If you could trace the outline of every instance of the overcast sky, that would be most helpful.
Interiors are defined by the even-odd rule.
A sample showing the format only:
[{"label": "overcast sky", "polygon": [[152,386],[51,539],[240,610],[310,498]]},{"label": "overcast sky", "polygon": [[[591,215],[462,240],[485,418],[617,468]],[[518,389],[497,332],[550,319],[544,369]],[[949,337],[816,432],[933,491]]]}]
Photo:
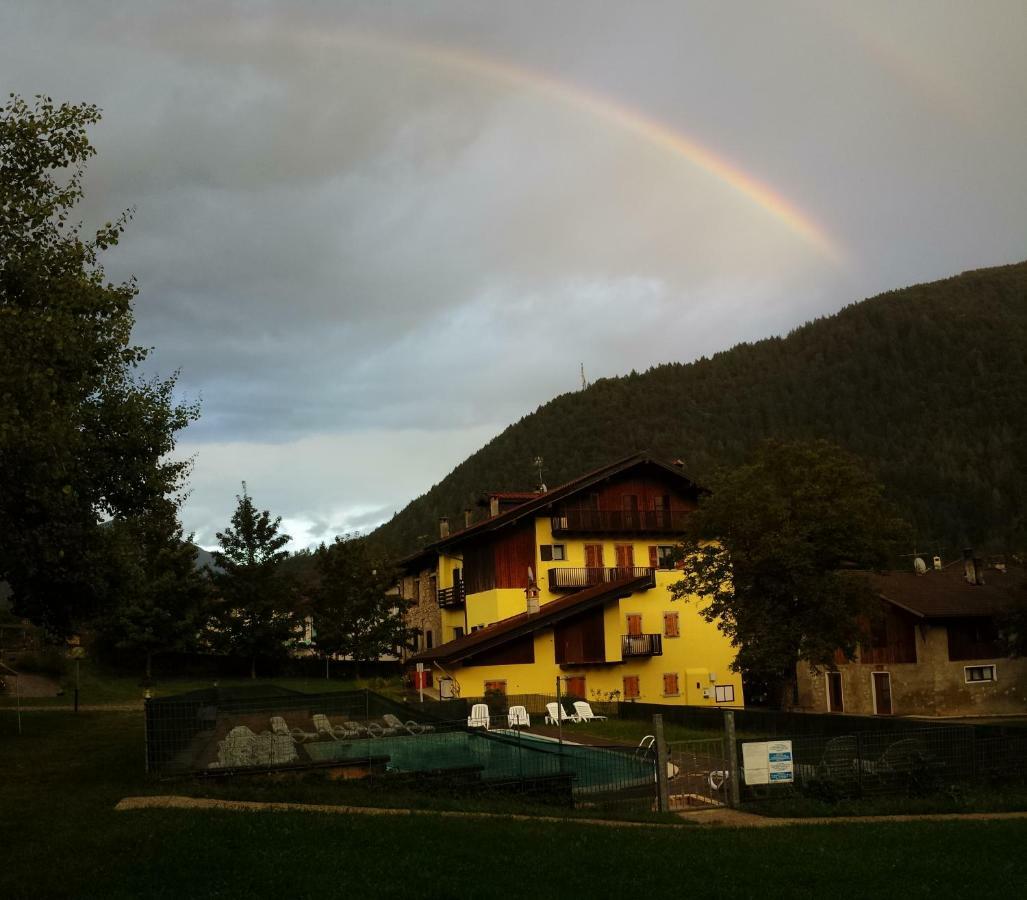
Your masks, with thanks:
[{"label": "overcast sky", "polygon": [[418,495],[512,421],[580,383],[579,364],[591,379],[693,358],[790,328],[882,290],[1027,257],[1027,3],[1022,2],[583,2],[367,2],[109,3],[0,0],[0,88],[97,103],[103,108],[83,213],[88,223],[136,209],[127,237],[107,259],[108,274],[138,278],[137,340],[154,347],[153,371],[180,371],[183,396],[202,401],[202,418],[184,433],[179,450],[196,458],[183,524],[207,547],[230,516],[242,478],[258,504],[282,515],[297,547],[377,523]]}]

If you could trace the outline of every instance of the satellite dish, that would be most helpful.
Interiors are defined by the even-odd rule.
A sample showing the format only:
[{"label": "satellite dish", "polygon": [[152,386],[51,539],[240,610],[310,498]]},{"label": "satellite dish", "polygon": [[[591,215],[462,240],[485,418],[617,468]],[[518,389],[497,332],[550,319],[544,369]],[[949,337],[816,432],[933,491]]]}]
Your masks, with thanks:
[{"label": "satellite dish", "polygon": [[914,567],[916,574],[921,575],[925,574],[927,570],[927,566],[924,560],[920,557],[916,557],[914,561]]}]

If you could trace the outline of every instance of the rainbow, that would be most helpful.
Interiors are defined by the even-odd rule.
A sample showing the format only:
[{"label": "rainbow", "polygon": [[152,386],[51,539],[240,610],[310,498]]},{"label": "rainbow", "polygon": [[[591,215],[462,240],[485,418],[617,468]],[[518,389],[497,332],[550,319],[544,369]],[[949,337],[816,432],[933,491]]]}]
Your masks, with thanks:
[{"label": "rainbow", "polygon": [[432,64],[490,79],[507,85],[539,91],[551,100],[584,110],[604,121],[635,134],[647,141],[687,161],[747,198],[804,239],[834,263],[842,263],[846,256],[824,227],[777,192],[687,136],[652,118],[604,96],[547,75],[465,50],[398,37],[343,29],[307,29],[286,25],[273,31],[276,36],[284,33],[307,48],[324,49],[352,47],[405,54]]}]

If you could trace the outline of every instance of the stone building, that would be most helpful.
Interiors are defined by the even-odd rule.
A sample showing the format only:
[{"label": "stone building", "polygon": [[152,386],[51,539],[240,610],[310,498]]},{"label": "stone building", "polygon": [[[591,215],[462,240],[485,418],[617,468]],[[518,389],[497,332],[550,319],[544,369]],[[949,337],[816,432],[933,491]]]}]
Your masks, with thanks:
[{"label": "stone building", "polygon": [[814,672],[804,663],[798,667],[798,707],[812,711],[873,715],[959,717],[1024,715],[1027,710],[1027,659],[1006,657],[999,636],[1000,617],[1023,590],[1023,573],[994,568],[986,570],[979,560],[967,559],[965,566],[958,565],[924,571],[870,576],[882,604],[882,612],[870,628],[870,634],[853,662],[838,661],[833,667]]}]

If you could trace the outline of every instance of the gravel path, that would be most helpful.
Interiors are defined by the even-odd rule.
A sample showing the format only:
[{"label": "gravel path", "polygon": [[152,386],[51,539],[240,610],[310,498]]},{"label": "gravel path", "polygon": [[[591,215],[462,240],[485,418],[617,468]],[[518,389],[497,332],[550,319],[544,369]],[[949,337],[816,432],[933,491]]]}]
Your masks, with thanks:
[{"label": "gravel path", "polygon": [[145,809],[191,809],[248,812],[300,812],[384,816],[435,816],[448,818],[495,819],[534,822],[571,823],[615,827],[678,829],[700,825],[710,827],[771,827],[787,825],[825,825],[843,823],[859,823],[1027,819],[1027,812],[964,813],[881,816],[856,816],[805,818],[772,818],[729,809],[705,810],[678,814],[687,824],[631,822],[585,818],[451,811],[437,811],[295,803],[221,800],[168,795],[164,796],[128,797],[116,803],[115,810],[122,811]]}]

